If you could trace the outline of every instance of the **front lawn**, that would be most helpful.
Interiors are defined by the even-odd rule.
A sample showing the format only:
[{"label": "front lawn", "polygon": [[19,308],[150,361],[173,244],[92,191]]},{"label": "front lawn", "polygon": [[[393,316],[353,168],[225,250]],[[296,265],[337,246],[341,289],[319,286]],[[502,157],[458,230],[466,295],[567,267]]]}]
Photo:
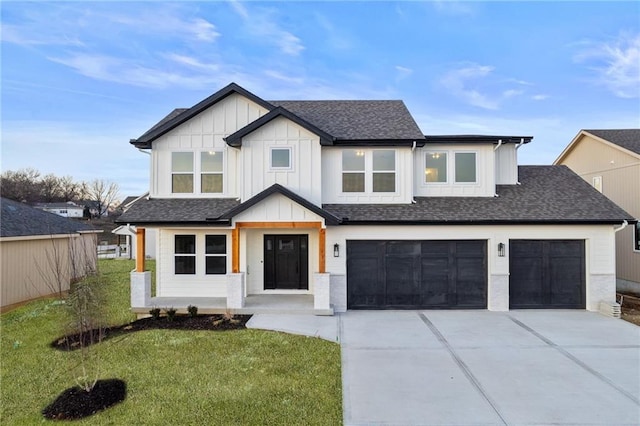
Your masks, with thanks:
[{"label": "front lawn", "polygon": [[[318,339],[257,330],[245,330],[220,332],[204,331],[148,330],[129,334],[105,341],[92,348],[100,359],[100,378],[119,378],[127,382],[127,397],[124,402],[75,424],[134,424],[145,425],[168,424],[246,424],[277,425],[304,424],[333,425],[342,423],[340,361],[340,345]],[[64,333],[64,307],[54,300],[39,300],[1,316],[1,371],[0,420],[1,424],[28,425],[42,422],[41,410],[66,388],[75,385],[70,370],[77,357],[72,353],[54,350],[48,344]],[[110,324],[115,325],[131,321],[133,317],[128,311],[129,270],[133,269],[133,262],[117,260],[100,260],[100,268],[108,294],[107,313]]]}]

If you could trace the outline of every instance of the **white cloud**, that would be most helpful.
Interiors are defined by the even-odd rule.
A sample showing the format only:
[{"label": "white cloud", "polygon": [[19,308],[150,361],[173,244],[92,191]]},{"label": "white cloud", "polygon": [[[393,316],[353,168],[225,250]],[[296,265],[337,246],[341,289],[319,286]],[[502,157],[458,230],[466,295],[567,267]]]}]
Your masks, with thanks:
[{"label": "white cloud", "polygon": [[84,43],[74,36],[62,33],[62,35],[56,31],[49,32],[49,31],[42,32],[30,26],[25,27],[16,25],[6,24],[0,24],[0,38],[2,41],[23,46],[41,46],[52,45],[82,47]]},{"label": "white cloud", "polygon": [[413,69],[398,65],[396,65],[395,68],[398,74],[398,79],[402,79],[407,77],[411,75],[413,73]]},{"label": "white cloud", "polygon": [[531,97],[532,100],[539,101],[545,100],[551,97],[549,96],[551,95],[543,94],[536,94]]},{"label": "white cloud", "polygon": [[585,48],[573,57],[576,62],[585,63],[597,76],[596,83],[605,86],[616,96],[622,98],[640,98],[640,34],[622,33],[619,37],[611,41],[602,43],[582,42],[578,45]]},{"label": "white cloud", "polygon": [[300,38],[290,32],[283,29],[281,27],[272,16],[273,14],[272,10],[265,8],[257,8],[255,12],[248,9],[245,5],[238,1],[234,0],[229,3],[233,9],[242,19],[245,23],[244,28],[248,33],[257,38],[262,42],[275,44],[279,48],[281,52],[291,56],[298,56],[305,48]]},{"label": "white cloud", "polygon": [[475,11],[473,6],[471,2],[467,1],[447,0],[436,0],[431,2],[434,8],[440,13],[451,15],[472,15]]},{"label": "white cloud", "polygon": [[461,99],[471,105],[486,109],[494,110],[498,108],[499,104],[496,98],[482,93],[475,89],[469,87],[469,82],[486,77],[493,72],[494,67],[475,64],[471,64],[462,68],[455,69],[447,73],[441,80],[441,84],[455,96]]},{"label": "white cloud", "polygon": [[176,63],[192,68],[201,70],[212,71],[218,71],[221,67],[217,64],[209,63],[205,63],[194,57],[175,53],[168,53],[163,55],[166,58]]}]

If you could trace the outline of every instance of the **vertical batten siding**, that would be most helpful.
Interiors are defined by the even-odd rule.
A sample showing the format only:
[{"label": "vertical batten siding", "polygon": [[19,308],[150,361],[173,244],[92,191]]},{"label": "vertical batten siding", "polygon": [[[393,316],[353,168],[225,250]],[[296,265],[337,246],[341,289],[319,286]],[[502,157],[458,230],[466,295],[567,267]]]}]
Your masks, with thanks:
[{"label": "vertical batten siding", "polygon": [[[640,218],[640,158],[623,151],[617,148],[585,135],[564,158],[561,163],[567,166],[590,184],[593,184],[593,178],[598,176],[602,177],[602,193],[630,214],[633,218]],[[633,250],[633,227],[630,226],[616,234],[616,262],[617,278],[640,283],[640,252]]]},{"label": "vertical batten siding", "polygon": [[180,150],[191,151],[195,152],[194,161],[196,172],[194,183],[199,179],[198,170],[199,152],[208,149],[225,151],[224,193],[216,196],[229,197],[239,196],[236,170],[238,166],[238,151],[228,147],[223,138],[236,131],[268,112],[265,108],[260,106],[238,94],[233,94],[222,100],[156,140],[153,144],[151,163],[151,189],[150,197],[161,198],[165,197],[186,198],[211,197],[216,195],[195,193],[189,194],[171,194],[171,152]]},{"label": "vertical batten siding", "polygon": [[1,271],[1,298],[0,302],[2,307],[44,296],[54,295],[59,291],[68,291],[71,280],[80,278],[95,269],[97,264],[96,239],[96,234],[87,234],[80,236],[17,240],[13,239],[0,242]]},{"label": "vertical batten siding", "polygon": [[495,175],[496,185],[512,185],[517,183],[518,179],[518,169],[516,144],[510,143],[501,145],[495,152]]},{"label": "vertical batten siding", "polygon": [[[413,158],[415,171],[414,176],[415,196],[485,196],[489,197],[495,195],[495,163],[494,146],[490,144],[477,145],[471,144],[450,144],[442,145],[430,144],[424,147],[416,149]],[[448,157],[447,162],[447,169],[448,181],[444,183],[434,183],[426,184],[424,175],[426,153],[435,151],[446,152]],[[477,183],[454,183],[455,167],[455,152],[476,152],[476,161]]]},{"label": "vertical batten siding", "polygon": [[[272,185],[277,183],[291,190],[314,204],[320,206],[322,201],[322,189],[319,183],[322,179],[321,160],[321,150],[319,138],[302,127],[284,117],[278,117],[245,137],[242,148],[243,173],[240,177],[244,183],[241,200],[245,201]],[[289,170],[270,169],[270,153],[272,148],[291,148],[291,156],[292,166]]]},{"label": "vertical batten siding", "polygon": [[[226,297],[226,275],[205,275],[205,235],[217,235],[224,234],[227,238],[227,273],[232,273],[231,238],[231,233],[230,229],[210,228],[179,228],[177,229],[164,229],[159,232],[159,249],[161,262],[157,262],[158,269],[156,295],[158,297]],[[175,235],[196,235],[196,275],[174,275],[174,247]]]}]

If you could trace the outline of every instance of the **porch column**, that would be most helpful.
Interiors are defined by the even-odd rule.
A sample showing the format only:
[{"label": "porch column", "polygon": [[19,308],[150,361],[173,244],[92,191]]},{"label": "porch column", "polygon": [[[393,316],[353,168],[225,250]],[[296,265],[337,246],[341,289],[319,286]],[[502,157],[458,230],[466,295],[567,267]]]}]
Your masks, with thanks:
[{"label": "porch column", "polygon": [[232,273],[239,273],[239,258],[240,254],[239,241],[239,229],[237,225],[232,231]]},{"label": "porch column", "polygon": [[145,228],[138,227],[136,230],[136,267],[135,272],[145,272],[145,255],[146,251],[145,242],[146,241],[145,236]]},{"label": "porch column", "polygon": [[319,273],[325,273],[326,271],[326,229],[321,227],[319,230]]}]

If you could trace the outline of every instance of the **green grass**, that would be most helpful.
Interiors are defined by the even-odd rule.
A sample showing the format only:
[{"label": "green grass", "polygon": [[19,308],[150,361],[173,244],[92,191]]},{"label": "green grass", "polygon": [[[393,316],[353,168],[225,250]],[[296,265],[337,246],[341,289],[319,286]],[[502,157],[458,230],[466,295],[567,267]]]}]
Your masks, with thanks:
[{"label": "green grass", "polygon": [[[106,341],[92,348],[93,353],[100,358],[100,378],[118,378],[126,381],[128,393],[125,402],[74,424],[119,425],[125,424],[150,425],[170,423],[181,424],[252,425],[336,425],[342,423],[340,364],[340,350],[337,344],[318,339],[267,331],[249,330],[226,332],[151,330],[130,334]],[[40,411],[65,389],[75,384],[71,371],[78,354],[55,351],[48,346],[52,340],[64,334],[64,306],[53,300],[39,300],[1,316],[1,369],[0,424],[29,425],[44,422]],[[129,271],[134,267],[130,261],[100,260],[100,268],[107,297],[106,310],[108,322],[113,325],[128,322],[134,318],[128,311],[129,295]]]}]

